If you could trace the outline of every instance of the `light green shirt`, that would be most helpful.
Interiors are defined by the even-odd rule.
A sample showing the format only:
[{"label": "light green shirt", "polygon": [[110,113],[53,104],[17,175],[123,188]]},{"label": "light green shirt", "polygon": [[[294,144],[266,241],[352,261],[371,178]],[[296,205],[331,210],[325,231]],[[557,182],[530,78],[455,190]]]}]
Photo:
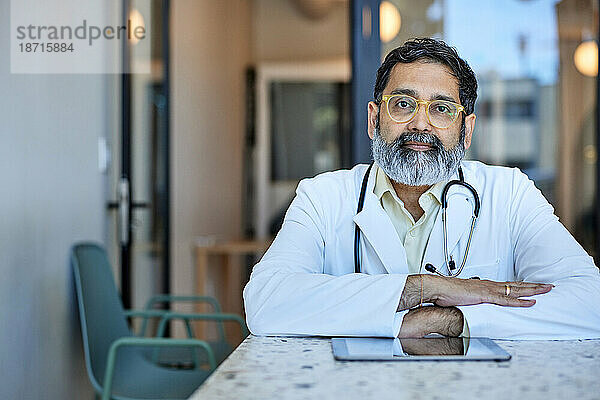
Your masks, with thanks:
[{"label": "light green shirt", "polygon": [[[409,273],[414,274],[421,273],[423,259],[429,238],[441,207],[441,195],[447,182],[443,181],[433,185],[419,197],[418,203],[425,213],[416,221],[405,207],[403,202],[398,196],[389,178],[381,168],[376,165],[376,180],[373,192],[379,199],[383,208],[390,219],[405,249]],[[461,336],[469,337],[469,328],[465,317]]]},{"label": "light green shirt", "polygon": [[420,197],[418,201],[424,213],[416,222],[410,213],[405,207],[403,202],[397,195],[390,180],[382,169],[377,166],[376,177],[376,182],[374,188],[374,193],[380,200],[382,206],[388,215],[406,251],[409,272],[413,274],[417,274],[421,272],[421,265],[429,237],[435,223],[441,204],[441,195],[446,182],[439,182],[432,186],[425,192]]}]

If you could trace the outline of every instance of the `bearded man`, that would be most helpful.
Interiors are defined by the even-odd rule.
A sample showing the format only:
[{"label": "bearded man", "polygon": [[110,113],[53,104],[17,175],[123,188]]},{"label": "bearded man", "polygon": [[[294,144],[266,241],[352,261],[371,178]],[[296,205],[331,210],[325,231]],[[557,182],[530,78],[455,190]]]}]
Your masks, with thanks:
[{"label": "bearded man", "polygon": [[600,274],[593,261],[553,214],[553,209],[530,179],[516,168],[489,166],[479,162],[462,160],[471,143],[475,123],[474,106],[477,94],[476,76],[455,49],[435,39],[413,39],[388,54],[377,73],[373,99],[368,105],[368,133],[372,141],[373,164],[323,174],[301,181],[276,239],[252,273],[243,293],[248,325],[254,335],[290,335],[420,337],[433,333],[449,336],[466,335],[518,339],[567,339],[600,337]]}]

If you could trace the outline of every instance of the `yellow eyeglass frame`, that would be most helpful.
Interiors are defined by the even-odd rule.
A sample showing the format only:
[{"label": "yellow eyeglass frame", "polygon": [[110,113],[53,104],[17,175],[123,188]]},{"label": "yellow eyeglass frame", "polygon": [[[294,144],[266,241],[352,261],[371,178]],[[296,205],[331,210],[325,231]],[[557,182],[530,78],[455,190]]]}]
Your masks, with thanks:
[{"label": "yellow eyeglass frame", "polygon": [[[458,119],[460,112],[466,112],[463,106],[457,103],[452,102],[445,100],[434,100],[428,101],[424,100],[420,100],[408,95],[402,94],[393,94],[391,95],[382,95],[382,103],[385,103],[386,110],[390,119],[397,123],[408,123],[414,119],[418,112],[421,104],[425,105],[425,109],[428,122],[433,126],[439,129],[447,129],[453,125]],[[434,102],[441,102],[451,104],[457,107],[458,111],[455,118],[448,126],[442,127],[435,125],[431,120],[429,113],[429,105]],[[413,114],[407,121],[399,121],[393,118],[389,110],[389,100],[396,97],[408,97],[414,100],[417,105]]]}]

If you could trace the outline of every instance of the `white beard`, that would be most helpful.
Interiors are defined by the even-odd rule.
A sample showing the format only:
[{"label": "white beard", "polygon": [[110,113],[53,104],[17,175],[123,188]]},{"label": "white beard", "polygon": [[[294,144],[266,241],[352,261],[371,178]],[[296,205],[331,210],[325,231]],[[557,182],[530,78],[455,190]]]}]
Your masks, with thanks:
[{"label": "white beard", "polygon": [[[439,138],[431,134],[421,133],[405,133],[390,143],[386,142],[381,135],[379,129],[375,128],[372,143],[372,155],[374,160],[389,178],[399,183],[411,186],[429,186],[439,182],[449,180],[456,172],[465,154],[464,135],[462,131],[458,144],[449,150],[445,149]],[[426,143],[432,145],[433,149],[426,151],[415,151],[402,145],[410,141]]]}]

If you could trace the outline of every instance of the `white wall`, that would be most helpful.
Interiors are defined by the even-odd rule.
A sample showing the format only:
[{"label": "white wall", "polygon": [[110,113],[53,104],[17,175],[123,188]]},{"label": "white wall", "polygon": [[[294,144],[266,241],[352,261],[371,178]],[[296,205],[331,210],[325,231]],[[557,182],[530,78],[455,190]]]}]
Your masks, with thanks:
[{"label": "white wall", "polygon": [[194,293],[194,281],[192,245],[195,237],[199,235],[214,234],[226,237],[239,237],[241,233],[242,158],[245,106],[245,68],[250,64],[250,2],[245,0],[210,1],[203,0],[178,0],[172,2],[171,60],[172,92],[171,104],[172,182],[172,293]]},{"label": "white wall", "polygon": [[9,42],[9,0],[0,0],[0,54],[6,55],[0,60],[0,275],[0,320],[2,324],[0,331],[0,399],[60,399],[91,398],[91,388],[85,373],[71,268],[68,262],[69,247],[77,240],[101,240],[103,236],[103,181],[97,165],[97,140],[105,131],[106,95],[104,90],[107,77],[96,75],[10,75]]}]

